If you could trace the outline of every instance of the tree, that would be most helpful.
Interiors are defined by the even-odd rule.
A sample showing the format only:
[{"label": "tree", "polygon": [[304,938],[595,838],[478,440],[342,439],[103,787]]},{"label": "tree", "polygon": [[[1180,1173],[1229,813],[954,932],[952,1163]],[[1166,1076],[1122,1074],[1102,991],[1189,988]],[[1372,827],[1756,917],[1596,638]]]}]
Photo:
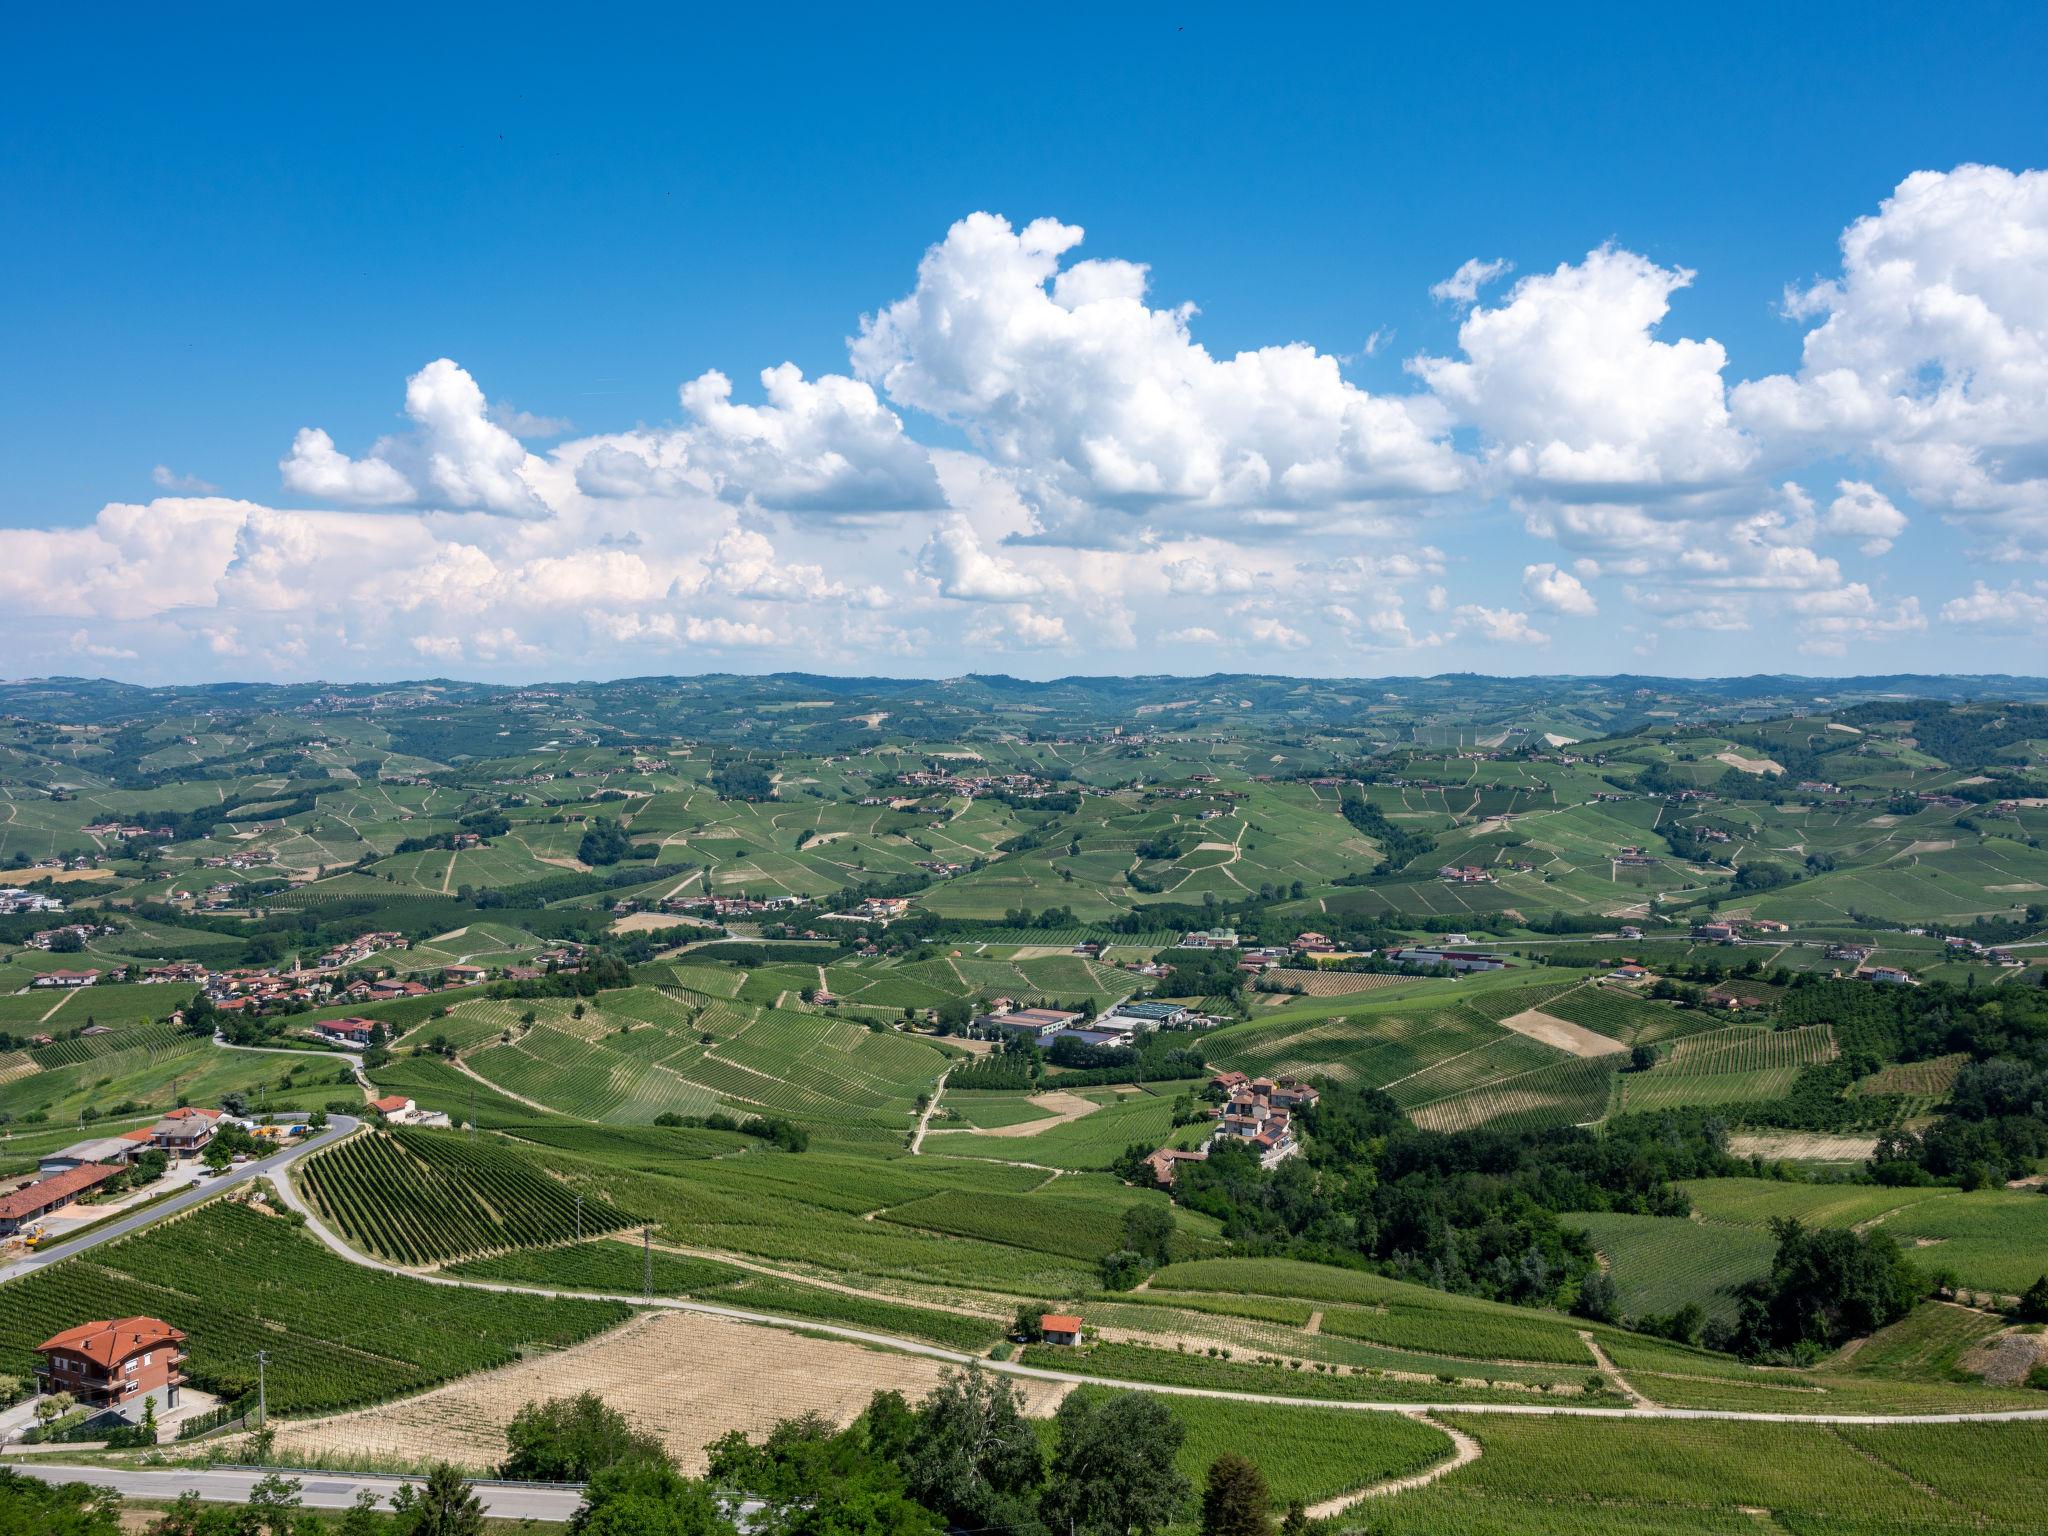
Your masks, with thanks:
[{"label": "tree", "polygon": [[373,1490],[365,1488],[359,1490],[355,1500],[342,1517],[339,1528],[339,1536],[377,1536],[383,1524],[379,1511],[379,1498]]},{"label": "tree", "polygon": [[263,1478],[251,1489],[246,1507],[256,1526],[268,1536],[291,1536],[297,1521],[297,1514],[302,1502],[302,1482],[272,1472]]},{"label": "tree", "polygon": [[61,1417],[75,1406],[75,1398],[69,1392],[56,1392],[45,1396],[35,1404],[34,1413],[39,1422],[46,1426]]},{"label": "tree", "polygon": [[735,1536],[735,1527],[725,1515],[710,1486],[701,1481],[685,1478],[665,1457],[653,1460],[627,1459],[601,1470],[588,1481],[583,1503],[571,1518],[569,1529],[576,1536]]},{"label": "tree", "polygon": [[1637,1044],[1631,1048],[1629,1066],[1630,1072],[1641,1072],[1650,1070],[1657,1065],[1658,1054],[1654,1046],[1646,1044]]},{"label": "tree", "polygon": [[1586,1319],[1607,1323],[1619,1322],[1621,1309],[1618,1287],[1608,1271],[1596,1269],[1585,1276],[1580,1285],[1578,1296],[1572,1307],[1573,1314]]},{"label": "tree", "polygon": [[51,1485],[0,1466],[0,1536],[118,1536],[120,1529],[120,1497],[111,1488],[97,1488],[80,1481]]},{"label": "tree", "polygon": [[587,1391],[574,1397],[527,1403],[513,1416],[506,1430],[508,1454],[499,1471],[508,1479],[554,1482],[585,1481],[604,1468],[629,1459],[662,1460],[665,1454],[658,1440],[633,1431],[623,1415],[608,1406],[594,1393]]},{"label": "tree", "polygon": [[1023,1417],[1018,1390],[1008,1380],[971,1368],[947,1372],[918,1409],[916,1426],[901,1461],[910,1496],[955,1524],[974,1528],[1012,1524],[1005,1512],[1015,1512],[1042,1477],[1043,1467],[1036,1435]]},{"label": "tree", "polygon": [[1889,1234],[1879,1230],[1863,1235],[1847,1229],[1811,1230],[1788,1218],[1771,1223],[1779,1244],[1770,1274],[1745,1285],[1736,1341],[1746,1354],[1778,1350],[1811,1356],[1897,1320],[1927,1293],[1926,1283]]},{"label": "tree", "polygon": [[232,1163],[232,1154],[223,1142],[216,1140],[207,1146],[201,1158],[208,1169],[216,1175],[225,1173]]},{"label": "tree", "polygon": [[2044,1273],[2022,1294],[2016,1315],[2021,1322],[2038,1323],[2048,1323],[2048,1273]]},{"label": "tree", "polygon": [[1051,1530],[1073,1536],[1143,1536],[1178,1521],[1193,1491],[1189,1482],[1176,1471],[1175,1459],[1186,1431],[1159,1399],[1138,1394],[1073,1393],[1062,1404],[1055,1418],[1056,1446],[1052,1459],[1053,1473],[1039,1505],[1040,1516]]},{"label": "tree", "polygon": [[1270,1536],[1272,1526],[1268,1486],[1258,1467],[1240,1455],[1225,1452],[1209,1464],[1202,1502],[1202,1536]]},{"label": "tree", "polygon": [[1170,1203],[1155,1198],[1127,1208],[1123,1218],[1123,1247],[1140,1255],[1152,1265],[1163,1265],[1169,1261],[1171,1244],[1176,1230]]},{"label": "tree", "polygon": [[306,1123],[310,1132],[319,1132],[327,1129],[329,1122],[328,1112],[323,1108],[316,1107],[309,1113]]},{"label": "tree", "polygon": [[424,1485],[404,1483],[392,1502],[395,1515],[394,1536],[483,1536],[484,1516],[480,1499],[458,1470],[445,1462],[433,1466]]},{"label": "tree", "polygon": [[1292,1500],[1280,1525],[1281,1536],[1306,1536],[1309,1526],[1306,1509],[1300,1500]]}]

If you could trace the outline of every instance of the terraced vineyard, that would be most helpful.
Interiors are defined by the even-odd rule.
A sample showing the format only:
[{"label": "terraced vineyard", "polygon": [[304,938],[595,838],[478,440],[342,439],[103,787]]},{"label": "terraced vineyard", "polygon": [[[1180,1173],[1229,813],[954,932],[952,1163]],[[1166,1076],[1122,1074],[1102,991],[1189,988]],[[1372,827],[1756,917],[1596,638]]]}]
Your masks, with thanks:
[{"label": "terraced vineyard", "polygon": [[1598,1058],[1549,1062],[1499,1078],[1494,1082],[1417,1105],[1409,1110],[1410,1119],[1426,1130],[1459,1131],[1483,1126],[1508,1132],[1595,1123],[1607,1113],[1616,1073],[1609,1060]]},{"label": "terraced vineyard", "polygon": [[1825,1025],[1784,1031],[1752,1026],[1733,1026],[1684,1037],[1671,1047],[1670,1054],[1649,1071],[1622,1075],[1620,1108],[1625,1112],[1760,1101],[1784,1096],[1801,1067],[1830,1060],[1836,1052],[1832,1033]]},{"label": "terraced vineyard", "polygon": [[405,1129],[363,1133],[308,1159],[298,1176],[324,1216],[355,1243],[382,1257],[409,1264],[435,1262],[498,1249],[540,1245],[627,1226],[631,1219],[599,1198],[584,1198],[579,1217],[575,1192],[497,1142],[456,1133]]}]

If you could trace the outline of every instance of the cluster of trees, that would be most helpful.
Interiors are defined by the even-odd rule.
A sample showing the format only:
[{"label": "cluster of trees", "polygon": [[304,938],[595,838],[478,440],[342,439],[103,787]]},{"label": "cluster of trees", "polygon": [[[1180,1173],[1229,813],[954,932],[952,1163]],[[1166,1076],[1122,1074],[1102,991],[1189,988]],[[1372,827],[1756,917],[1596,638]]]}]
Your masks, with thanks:
[{"label": "cluster of trees", "polygon": [[708,775],[708,783],[722,800],[765,801],[775,798],[774,778],[775,766],[772,762],[758,761],[736,756],[728,756],[716,761]]},{"label": "cluster of trees", "polygon": [[[1565,1212],[1602,1211],[1684,1216],[1691,1209],[1676,1180],[1750,1171],[1726,1153],[1726,1125],[1698,1110],[1621,1117],[1602,1130],[1431,1132],[1414,1127],[1387,1094],[1323,1083],[1320,1104],[1304,1112],[1305,1154],[1264,1170],[1251,1148],[1226,1142],[1213,1148],[1207,1160],[1177,1167],[1174,1199],[1217,1218],[1241,1252],[1280,1254],[1367,1269],[1447,1290],[1526,1304],[1562,1304],[1596,1266],[1584,1234],[1558,1218]],[[1132,1147],[1119,1169],[1136,1179],[1146,1147]]]},{"label": "cluster of trees", "polygon": [[579,843],[577,856],[582,862],[594,866],[609,866],[629,858],[653,858],[659,850],[655,844],[634,845],[624,827],[613,818],[599,816],[590,822]]},{"label": "cluster of trees", "polygon": [[809,1145],[808,1131],[798,1123],[778,1117],[752,1116],[741,1118],[717,1111],[705,1116],[687,1116],[669,1110],[656,1116],[653,1123],[664,1128],[699,1128],[750,1135],[790,1152],[805,1152]]},{"label": "cluster of trees", "polygon": [[1435,839],[1394,823],[1369,802],[1362,789],[1346,785],[1342,791],[1341,809],[1346,820],[1379,847],[1382,856],[1373,873],[1383,876],[1394,873],[1434,851],[1436,843]]},{"label": "cluster of trees", "polygon": [[[971,1368],[946,1374],[937,1388],[916,1406],[894,1391],[877,1392],[861,1415],[843,1431],[816,1414],[781,1421],[757,1442],[736,1431],[711,1444],[706,1478],[685,1478],[655,1440],[638,1434],[594,1395],[524,1407],[510,1426],[504,1475],[584,1481],[586,1499],[569,1526],[574,1536],[737,1536],[728,1495],[736,1493],[759,1505],[746,1516],[748,1536],[939,1536],[948,1529],[1026,1536],[1144,1536],[1185,1522],[1197,1492],[1175,1465],[1185,1429],[1157,1397],[1138,1393],[1075,1392],[1057,1410],[1048,1452],[1010,1383]],[[1237,1457],[1220,1457],[1210,1470],[1201,1504],[1204,1536],[1264,1536],[1271,1528],[1270,1500],[1257,1469]],[[1289,1518],[1290,1532],[1306,1526],[1298,1512]]]},{"label": "cluster of trees", "polygon": [[[303,1481],[275,1472],[257,1481],[244,1505],[206,1504],[189,1491],[146,1525],[126,1525],[121,1496],[112,1489],[79,1482],[52,1484],[0,1467],[0,1536],[121,1536],[124,1531],[140,1530],[147,1536],[484,1536],[486,1522],[480,1498],[457,1470],[444,1464],[432,1468],[423,1482],[404,1484],[386,1514],[376,1494],[363,1489],[350,1509],[329,1514],[303,1507]],[[637,1527],[653,1536],[665,1527]]]}]

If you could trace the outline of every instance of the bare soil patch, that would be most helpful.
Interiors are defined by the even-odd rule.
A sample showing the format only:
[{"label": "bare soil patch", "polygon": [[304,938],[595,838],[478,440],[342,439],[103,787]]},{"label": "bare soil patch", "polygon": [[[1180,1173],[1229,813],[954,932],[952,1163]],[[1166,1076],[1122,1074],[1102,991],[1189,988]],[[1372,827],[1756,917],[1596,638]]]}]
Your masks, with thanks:
[{"label": "bare soil patch", "polygon": [[[1047,1111],[1047,1118],[978,1130],[973,1133],[985,1137],[1024,1138],[1038,1135],[1056,1126],[1076,1120],[1099,1109],[1102,1105],[1078,1095],[1061,1091],[1051,1091],[1030,1096],[1028,1102]],[[955,1133],[964,1128],[933,1128],[931,1135]]]},{"label": "bare soil patch", "polygon": [[1788,1132],[1784,1133],[1740,1133],[1729,1137],[1729,1152],[1738,1157],[1756,1156],[1797,1161],[1845,1162],[1866,1160],[1875,1152],[1876,1136],[1835,1135]]},{"label": "bare soil patch", "polygon": [[1771,758],[1749,758],[1733,752],[1716,753],[1717,761],[1746,773],[1759,775],[1767,773],[1783,774],[1784,770],[1781,764]]},{"label": "bare soil patch", "polygon": [[[704,1445],[733,1428],[757,1435],[780,1419],[814,1411],[842,1425],[852,1420],[877,1389],[895,1388],[914,1401],[938,1384],[941,1362],[699,1314],[664,1311],[642,1315],[596,1340],[447,1385],[406,1401],[325,1418],[277,1425],[279,1450],[412,1461],[445,1459],[471,1471],[487,1470],[505,1455],[504,1427],[523,1403],[592,1391],[625,1416],[634,1429],[658,1437],[689,1474],[705,1471]],[[1048,1414],[1065,1392],[1060,1384],[1019,1381],[1031,1413]]]},{"label": "bare soil patch", "polygon": [[1580,1025],[1548,1015],[1539,1009],[1529,1009],[1501,1021],[1504,1027],[1575,1056],[1584,1058],[1620,1053],[1629,1050],[1624,1043]]},{"label": "bare soil patch", "polygon": [[715,926],[685,915],[651,912],[638,912],[616,919],[609,925],[610,931],[623,933],[628,932],[656,930],[682,926],[708,927]]}]

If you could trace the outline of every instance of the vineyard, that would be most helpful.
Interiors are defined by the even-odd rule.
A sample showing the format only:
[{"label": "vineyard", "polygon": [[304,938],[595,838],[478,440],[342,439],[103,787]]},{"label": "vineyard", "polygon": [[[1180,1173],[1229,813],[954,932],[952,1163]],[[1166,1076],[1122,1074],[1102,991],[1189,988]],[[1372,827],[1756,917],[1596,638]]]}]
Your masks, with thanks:
[{"label": "vineyard", "polygon": [[0,1370],[25,1376],[35,1362],[34,1344],[82,1320],[143,1314],[160,1317],[187,1333],[187,1373],[196,1387],[231,1398],[255,1387],[257,1349],[268,1352],[267,1388],[273,1412],[322,1412],[388,1400],[463,1374],[503,1365],[539,1349],[559,1349],[624,1321],[630,1309],[601,1301],[565,1301],[438,1286],[368,1269],[333,1255],[287,1220],[217,1201],[190,1215],[9,1283],[0,1317]]},{"label": "vineyard", "polygon": [[1865,1096],[1896,1095],[1931,1103],[1947,1096],[1960,1069],[1970,1059],[1964,1052],[1920,1061],[1893,1064],[1859,1080],[1851,1091]]},{"label": "vineyard", "polygon": [[[449,1132],[398,1130],[361,1134],[307,1160],[298,1178],[323,1215],[353,1241],[378,1256],[408,1264],[429,1263],[502,1248],[543,1245],[576,1236],[579,1222],[574,1191],[510,1150],[490,1140]],[[579,1220],[585,1235],[624,1228],[631,1219],[599,1198],[585,1198]]]},{"label": "vineyard", "polygon": [[1698,1304],[1710,1318],[1733,1319],[1737,1303],[1729,1288],[1768,1273],[1777,1242],[1767,1230],[1712,1227],[1683,1218],[1607,1213],[1570,1216],[1566,1222],[1587,1231],[1616,1284],[1623,1312],[1632,1317],[1669,1314],[1688,1302]]},{"label": "vineyard", "polygon": [[1439,1131],[1462,1131],[1482,1126],[1505,1131],[1536,1130],[1597,1122],[1607,1112],[1615,1074],[1610,1062],[1598,1057],[1556,1062],[1513,1074],[1496,1082],[1412,1108],[1408,1117],[1421,1128]]},{"label": "vineyard", "polygon": [[1414,978],[1394,973],[1343,972],[1334,970],[1281,968],[1268,972],[1265,979],[1283,992],[1299,988],[1302,994],[1311,997],[1349,996],[1407,982]]},{"label": "vineyard", "polygon": [[1373,1507],[1371,1529],[1379,1536],[1643,1536],[1721,1536],[1777,1530],[1845,1536],[1896,1536],[1970,1531],[2006,1536],[2037,1532],[2048,1500],[2048,1464],[2039,1454],[2039,1425],[1791,1426],[1722,1422],[1645,1422],[1607,1425],[1596,1437],[1568,1420],[1449,1415],[1447,1421],[1481,1441],[1482,1457],[1434,1485]]},{"label": "vineyard", "polygon": [[1652,1043],[1686,1031],[1696,1018],[1665,1004],[1656,1003],[1611,986],[1585,985],[1544,1004],[1544,1012],[1626,1043]]},{"label": "vineyard", "polygon": [[1748,1026],[1734,1026],[1683,1037],[1672,1046],[1670,1054],[1649,1071],[1622,1075],[1620,1109],[1625,1112],[1749,1102],[1783,1097],[1802,1067],[1827,1061],[1836,1054],[1832,1033],[1825,1025],[1782,1031]]}]

